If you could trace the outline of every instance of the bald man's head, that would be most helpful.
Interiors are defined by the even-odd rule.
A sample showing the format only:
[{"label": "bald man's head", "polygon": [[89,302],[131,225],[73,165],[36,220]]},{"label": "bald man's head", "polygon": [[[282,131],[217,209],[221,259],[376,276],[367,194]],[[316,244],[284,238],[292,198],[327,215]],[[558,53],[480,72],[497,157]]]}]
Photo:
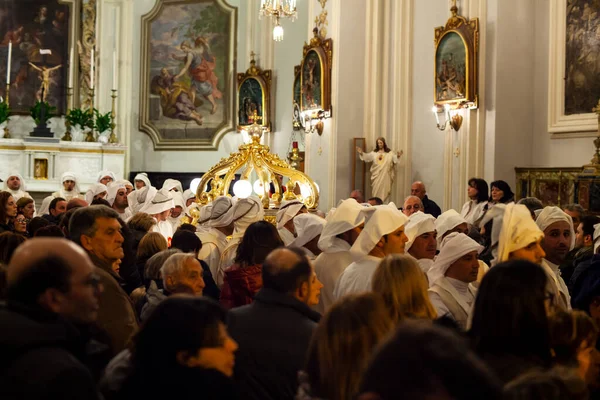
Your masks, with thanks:
[{"label": "bald man's head", "polygon": [[420,181],[415,181],[411,186],[411,195],[419,197],[421,200],[425,197],[426,193],[426,189],[424,184]]},{"label": "bald man's head", "polygon": [[98,297],[102,288],[95,273],[95,269],[88,256],[82,248],[65,239],[64,238],[33,238],[24,243],[15,252],[7,270],[7,299],[11,302],[16,302],[32,307],[40,307],[74,321],[78,322],[91,323],[97,318],[98,306]]},{"label": "bald man's head", "polygon": [[265,260],[262,267],[263,287],[275,290],[282,293],[293,293],[301,286],[303,282],[308,282],[312,274],[312,268],[308,259],[302,250],[292,247],[288,248],[280,248],[272,251]]},{"label": "bald man's head", "polygon": [[72,198],[67,204],[67,211],[72,209],[81,207],[85,207],[89,205],[84,199],[78,198]]}]

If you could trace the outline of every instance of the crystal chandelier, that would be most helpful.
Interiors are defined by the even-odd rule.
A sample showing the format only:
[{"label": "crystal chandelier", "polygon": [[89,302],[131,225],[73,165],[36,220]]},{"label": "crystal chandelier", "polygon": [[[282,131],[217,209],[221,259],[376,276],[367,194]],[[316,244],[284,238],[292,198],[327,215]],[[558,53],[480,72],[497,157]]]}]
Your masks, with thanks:
[{"label": "crystal chandelier", "polygon": [[259,17],[266,16],[274,17],[275,21],[275,26],[273,30],[273,39],[276,41],[283,41],[283,29],[280,23],[280,18],[289,18],[293,21],[297,18],[296,0],[261,0],[261,4],[259,12]]}]

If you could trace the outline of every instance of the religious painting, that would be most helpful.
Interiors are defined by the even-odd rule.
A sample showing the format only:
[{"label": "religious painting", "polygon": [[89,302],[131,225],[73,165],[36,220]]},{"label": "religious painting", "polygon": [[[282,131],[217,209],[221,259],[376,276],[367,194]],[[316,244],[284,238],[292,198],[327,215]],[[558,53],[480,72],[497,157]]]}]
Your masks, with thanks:
[{"label": "religious painting", "polygon": [[[12,111],[14,114],[28,115],[31,107],[43,97],[52,106],[57,107],[57,114],[64,114],[67,108],[66,89],[70,71],[69,56],[74,46],[79,22],[79,4],[77,0],[4,0],[0,6],[0,81],[0,95],[4,98],[8,97]],[[7,97],[6,88],[7,78],[10,83],[10,89]]]},{"label": "religious painting", "polygon": [[43,159],[35,158],[34,161],[34,179],[39,180],[47,180],[48,178],[48,161],[47,159]]},{"label": "religious painting", "polygon": [[527,197],[536,197],[542,202],[544,206],[556,206],[561,207],[567,204],[576,202],[576,197],[575,188],[580,170],[580,168],[516,168],[516,200]]},{"label": "religious painting", "polygon": [[600,23],[599,13],[600,9],[600,2],[595,0],[569,0],[566,5],[565,69],[564,73],[565,79],[564,115],[590,113],[597,103],[600,91]]},{"label": "religious painting", "polygon": [[241,130],[245,126],[251,125],[256,122],[256,123],[265,127],[270,127],[270,102],[271,70],[262,70],[256,66],[255,58],[252,58],[250,68],[244,73],[238,73],[238,129]]},{"label": "religious painting", "polygon": [[237,8],[230,6],[226,0],[159,0],[151,11],[142,17],[142,52],[140,108],[140,130],[147,133],[152,139],[156,150],[216,149],[220,140],[226,133],[235,129],[235,107],[236,89],[233,80],[235,76],[235,56],[237,24]]},{"label": "religious painting", "polygon": [[478,85],[477,81],[478,33],[479,28],[478,19],[467,20],[466,18],[457,15],[457,7],[452,7],[452,16],[443,27],[435,28],[434,104],[441,106],[448,104],[453,108],[477,108]]},{"label": "religious painting", "polygon": [[[331,83],[332,39],[322,39],[315,28],[314,35],[309,44],[304,44],[303,59],[300,68],[300,110],[304,112],[310,111],[316,114],[319,110],[325,111],[326,117],[330,116],[331,110]],[[296,93],[296,85],[294,88],[294,96]]]}]

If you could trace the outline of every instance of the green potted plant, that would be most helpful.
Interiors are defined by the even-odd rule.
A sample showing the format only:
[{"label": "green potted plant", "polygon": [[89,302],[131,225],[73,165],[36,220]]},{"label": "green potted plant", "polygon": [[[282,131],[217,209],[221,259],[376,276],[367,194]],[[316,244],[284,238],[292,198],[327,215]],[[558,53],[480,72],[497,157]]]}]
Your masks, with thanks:
[{"label": "green potted plant", "polygon": [[7,125],[10,118],[10,111],[11,111],[8,104],[4,101],[0,102],[0,138],[8,138],[10,137],[8,133]]},{"label": "green potted plant", "polygon": [[[88,133],[88,138],[94,127],[94,115],[92,109],[85,109],[75,108],[70,110],[65,117],[65,123],[67,127],[67,132],[62,140],[84,141],[84,134]],[[92,141],[94,140],[89,140],[86,136],[86,141]]]},{"label": "green potted plant", "polygon": [[111,111],[105,114],[101,114],[98,110],[94,110],[96,117],[95,124],[95,128],[98,133],[98,141],[99,141],[105,144],[108,143],[109,138],[111,131],[112,126],[111,119]]}]

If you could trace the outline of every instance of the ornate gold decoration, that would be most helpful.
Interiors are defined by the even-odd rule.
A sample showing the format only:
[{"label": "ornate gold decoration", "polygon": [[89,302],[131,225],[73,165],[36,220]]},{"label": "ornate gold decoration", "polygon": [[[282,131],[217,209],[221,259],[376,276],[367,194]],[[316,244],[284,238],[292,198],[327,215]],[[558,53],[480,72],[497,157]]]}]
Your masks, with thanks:
[{"label": "ornate gold decoration", "polygon": [[[587,208],[582,202],[582,190],[581,181],[578,179],[580,168],[515,168],[516,176],[516,180],[515,201],[521,198],[528,197],[535,197],[541,200],[544,205],[562,206],[572,203],[578,203]],[[579,184],[579,200],[575,196],[575,186]]]},{"label": "ornate gold decoration", "polygon": [[[270,98],[271,90],[272,70],[263,70],[256,66],[255,56],[256,54],[252,51],[250,54],[251,57],[250,66],[245,73],[237,73],[238,93],[238,110],[241,112],[244,107],[243,103],[244,101],[241,96],[241,90],[243,85],[249,80],[255,80],[260,85],[262,92],[262,101],[260,105],[262,108],[262,116],[259,117],[262,126],[270,128]],[[245,125],[241,125],[238,117],[238,131],[242,130],[244,126],[251,125],[255,120]]]},{"label": "ornate gold decoration", "polygon": [[[478,107],[478,60],[479,38],[479,19],[475,18],[470,20],[458,15],[458,8],[454,0],[450,10],[452,14],[447,21],[445,26],[435,28],[434,39],[435,52],[434,59],[434,105],[439,106],[450,105],[452,109],[463,108],[469,108],[473,109]],[[454,34],[460,37],[465,48],[465,77],[464,88],[459,82],[453,81],[451,77],[438,76],[439,67],[438,62],[443,62],[437,58],[440,45],[445,37]],[[459,96],[448,99],[440,98],[437,88],[439,82],[450,82],[456,84],[454,90]],[[456,74],[453,79],[456,79]]]},{"label": "ornate gold decoration", "polygon": [[[223,158],[203,176],[196,193],[196,202],[200,205],[205,205],[213,201],[216,197],[228,194],[230,186],[237,172],[241,170],[241,180],[249,180],[253,170],[262,184],[264,192],[259,195],[265,209],[278,208],[282,199],[282,191],[280,177],[287,177],[286,191],[283,195],[284,200],[299,199],[311,210],[318,206],[319,196],[317,188],[313,180],[302,172],[295,170],[286,162],[280,159],[276,154],[271,154],[268,146],[260,144],[262,133],[267,129],[256,123],[245,129],[250,133],[251,143],[240,145],[238,153],[232,153],[227,159]],[[304,188],[301,196],[293,193],[297,185]],[[275,190],[269,202],[269,187],[272,182]],[[210,182],[211,189],[207,190]]]},{"label": "ornate gold decoration", "polygon": [[82,30],[81,39],[77,42],[78,47],[80,71],[80,92],[79,92],[81,108],[88,108],[92,107],[92,102],[90,94],[90,88],[91,50],[96,46],[96,34],[95,30],[96,20],[96,0],[89,0],[83,4]]},{"label": "ornate gold decoration", "polygon": [[327,36],[327,29],[328,23],[327,18],[328,12],[323,8],[320,14],[315,19],[315,24],[318,30],[319,34],[322,39],[325,39]]},{"label": "ornate gold decoration", "polygon": [[300,105],[301,111],[305,112],[308,110],[314,114],[310,117],[316,117],[320,110],[324,111],[322,117],[326,118],[331,117],[331,86],[332,58],[333,54],[332,45],[332,39],[325,39],[321,38],[317,26],[313,30],[313,36],[309,43],[305,43],[303,49],[303,58],[299,73],[300,75],[300,84],[303,92],[306,87],[305,79],[309,77],[305,73],[305,65],[308,61],[308,55],[312,52],[316,53],[319,58],[321,73],[318,77],[313,76],[313,79],[320,79],[321,104],[304,104],[304,96],[301,96],[301,101]]}]

